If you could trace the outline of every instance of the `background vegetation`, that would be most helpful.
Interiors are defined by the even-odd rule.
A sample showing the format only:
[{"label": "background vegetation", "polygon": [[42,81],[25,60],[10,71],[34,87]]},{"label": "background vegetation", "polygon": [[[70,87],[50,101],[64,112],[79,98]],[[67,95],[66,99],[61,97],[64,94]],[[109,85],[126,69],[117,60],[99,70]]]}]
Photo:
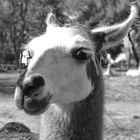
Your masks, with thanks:
[{"label": "background vegetation", "polygon": [[62,24],[67,23],[72,21],[81,23],[85,24],[91,28],[96,27],[94,26],[109,25],[121,21],[127,17],[129,13],[129,2],[131,1],[125,0],[71,0],[0,0],[0,63],[13,63],[19,66],[19,58],[21,49],[31,38],[40,34],[44,31],[46,26],[45,21],[47,14],[50,10],[54,11],[59,20]]}]

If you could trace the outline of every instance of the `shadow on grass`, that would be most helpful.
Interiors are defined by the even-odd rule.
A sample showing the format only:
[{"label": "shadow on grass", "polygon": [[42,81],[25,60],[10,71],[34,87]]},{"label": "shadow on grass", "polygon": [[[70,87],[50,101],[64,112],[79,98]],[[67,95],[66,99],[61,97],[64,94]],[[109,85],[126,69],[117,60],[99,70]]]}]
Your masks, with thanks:
[{"label": "shadow on grass", "polygon": [[0,81],[0,92],[4,94],[14,94],[15,84],[16,83],[11,83],[5,82],[1,83]]},{"label": "shadow on grass", "polygon": [[17,76],[19,75],[15,74],[10,74],[6,73],[8,74],[0,74],[0,94],[7,94],[11,95],[14,94],[15,86],[16,86]]}]

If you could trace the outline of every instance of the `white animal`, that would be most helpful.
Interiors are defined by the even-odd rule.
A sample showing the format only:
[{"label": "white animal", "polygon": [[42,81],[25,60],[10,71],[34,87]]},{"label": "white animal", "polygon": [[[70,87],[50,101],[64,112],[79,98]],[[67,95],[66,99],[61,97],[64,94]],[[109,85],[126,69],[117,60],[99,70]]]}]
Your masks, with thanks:
[{"label": "white animal", "polygon": [[140,63],[138,69],[131,69],[126,72],[127,77],[128,76],[137,77],[135,76],[140,76]]},{"label": "white animal", "polygon": [[112,55],[108,53],[107,56],[107,58],[108,62],[106,71],[103,73],[103,75],[108,76],[112,75],[112,73],[111,68],[113,64],[117,64],[121,62],[128,62],[128,68],[130,64],[130,61],[132,53],[132,45],[129,40],[127,34],[123,39],[124,50],[114,59],[110,56]]}]

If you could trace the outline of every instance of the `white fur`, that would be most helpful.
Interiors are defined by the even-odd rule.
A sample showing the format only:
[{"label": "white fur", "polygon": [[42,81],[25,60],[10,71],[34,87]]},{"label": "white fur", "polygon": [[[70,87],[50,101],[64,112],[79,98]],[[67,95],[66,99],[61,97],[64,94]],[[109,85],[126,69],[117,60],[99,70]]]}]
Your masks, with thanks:
[{"label": "white fur", "polygon": [[122,53],[120,54],[119,54],[117,58],[114,60],[116,64],[117,63],[118,63],[122,61],[126,61],[128,58],[126,53]]}]

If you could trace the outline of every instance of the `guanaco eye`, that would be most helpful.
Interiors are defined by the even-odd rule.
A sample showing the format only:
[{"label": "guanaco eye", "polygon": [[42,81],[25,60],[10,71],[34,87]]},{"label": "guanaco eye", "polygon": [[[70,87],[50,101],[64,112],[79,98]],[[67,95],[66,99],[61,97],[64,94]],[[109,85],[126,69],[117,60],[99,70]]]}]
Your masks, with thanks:
[{"label": "guanaco eye", "polygon": [[90,59],[88,58],[90,58],[92,54],[88,52],[90,51],[84,48],[80,48],[75,50],[74,50],[72,54],[74,59],[75,59],[79,61],[84,62],[88,60]]}]

